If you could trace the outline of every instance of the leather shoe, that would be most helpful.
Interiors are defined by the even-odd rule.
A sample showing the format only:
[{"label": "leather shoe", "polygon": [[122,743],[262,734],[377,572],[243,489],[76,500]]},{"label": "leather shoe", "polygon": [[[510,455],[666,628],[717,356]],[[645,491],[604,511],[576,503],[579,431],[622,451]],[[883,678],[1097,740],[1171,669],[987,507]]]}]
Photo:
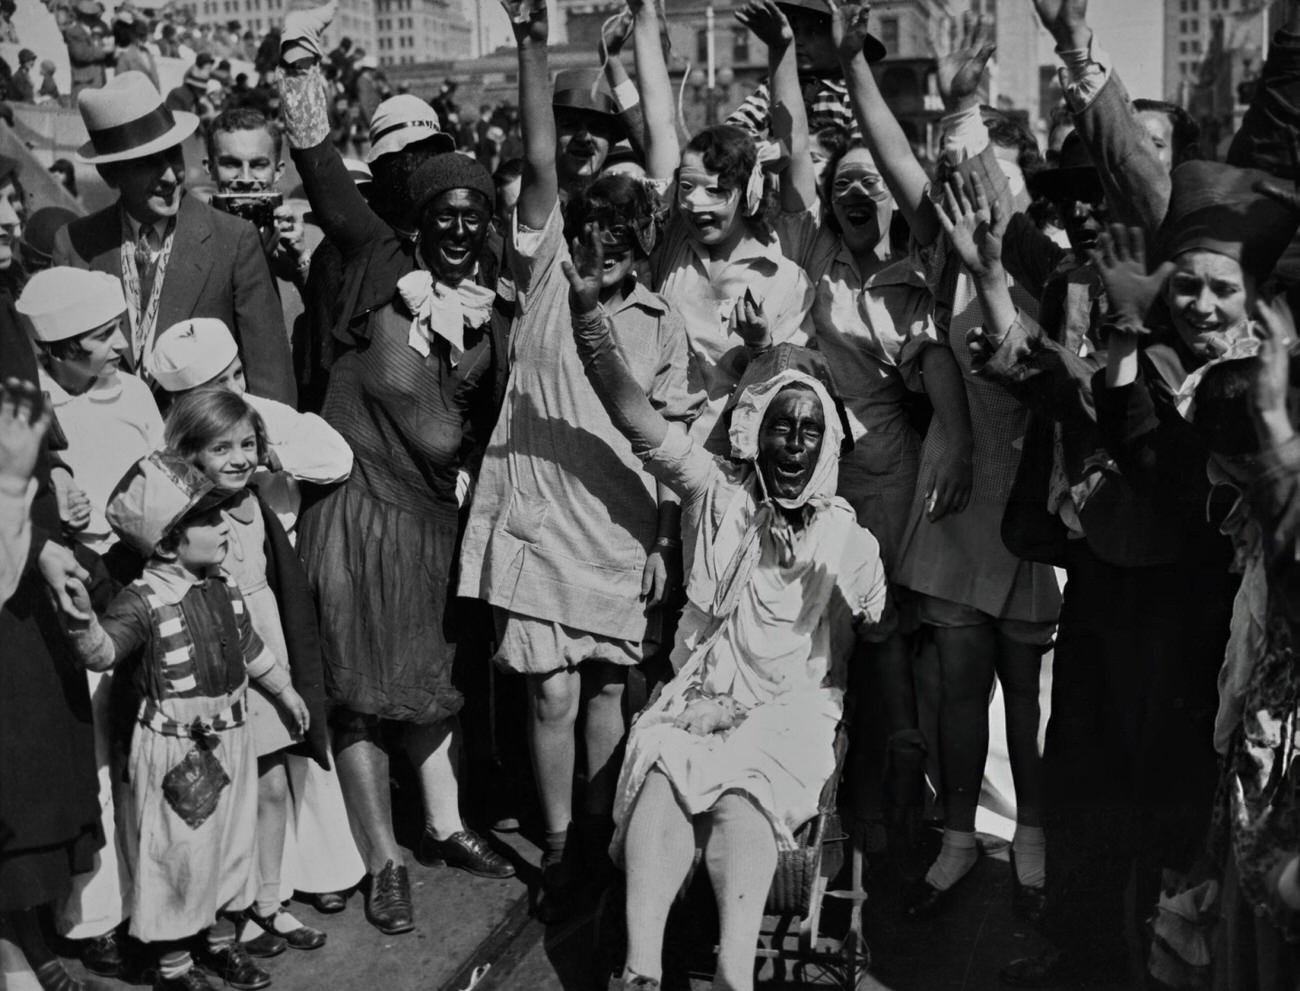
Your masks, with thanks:
[{"label": "leather shoe", "polygon": [[368,920],[378,929],[387,935],[392,935],[407,932],[414,928],[409,876],[406,867],[389,860],[381,871],[370,876],[365,908]]},{"label": "leather shoe", "polygon": [[[314,950],[324,945],[327,938],[325,933],[301,923],[289,913],[281,909],[265,917],[258,914],[255,909],[250,907],[246,913],[246,917],[251,924],[263,930],[262,936],[272,936],[287,946],[297,950]],[[277,920],[287,924],[284,929],[277,927]]]},{"label": "leather shoe", "polygon": [[923,879],[911,886],[904,900],[904,911],[908,918],[918,920],[932,918],[940,914],[947,906],[953,891],[960,885],[960,881],[946,889],[938,889]]},{"label": "leather shoe", "polygon": [[122,951],[118,931],[114,929],[101,936],[81,941],[78,948],[81,961],[87,970],[100,976],[115,977],[121,973],[123,966]]},{"label": "leather shoe", "polygon": [[1008,852],[1013,885],[1012,894],[1013,915],[1020,920],[1036,927],[1040,925],[1046,906],[1046,895],[1045,886],[1030,887],[1021,883],[1017,869],[1014,848]]},{"label": "leather shoe", "polygon": [[271,978],[268,972],[262,969],[255,963],[242,944],[236,940],[217,951],[207,950],[204,956],[203,963],[227,984],[238,991],[257,991],[270,985]]},{"label": "leather shoe", "polygon": [[249,955],[255,958],[266,959],[277,956],[285,952],[288,946],[287,941],[276,933],[262,931],[252,938],[240,940]]},{"label": "leather shoe", "polygon": [[1127,960],[1121,957],[1103,957],[1090,959],[1086,962],[1057,950],[1049,950],[1035,956],[1017,959],[1001,969],[999,976],[1004,985],[1021,988],[1049,988],[1084,983],[1091,987],[1097,983],[1112,983],[1124,980],[1127,974]]},{"label": "leather shoe", "polygon": [[153,984],[154,991],[214,991],[205,974],[197,967],[193,967],[177,977],[171,978],[158,977]]},{"label": "leather shoe", "polygon": [[347,904],[347,896],[342,892],[325,892],[313,894],[311,900],[316,910],[323,914],[335,914],[343,911]]},{"label": "leather shoe", "polygon": [[445,840],[439,841],[427,829],[422,836],[416,858],[425,866],[449,866],[461,869],[476,876],[495,879],[503,879],[515,876],[515,868],[507,859],[493,850],[481,836],[469,829],[463,829]]}]

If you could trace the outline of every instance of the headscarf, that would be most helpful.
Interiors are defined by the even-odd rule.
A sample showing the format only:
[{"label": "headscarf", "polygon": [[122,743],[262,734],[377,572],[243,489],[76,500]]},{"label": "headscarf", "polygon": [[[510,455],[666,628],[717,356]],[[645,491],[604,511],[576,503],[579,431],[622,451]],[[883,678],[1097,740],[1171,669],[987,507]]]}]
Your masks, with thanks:
[{"label": "headscarf", "polygon": [[[732,414],[730,433],[733,458],[753,465],[756,508],[730,560],[715,585],[711,613],[719,620],[731,614],[760,559],[764,539],[774,542],[782,567],[793,566],[801,543],[813,525],[818,513],[830,507],[835,497],[843,430],[836,405],[825,386],[809,374],[788,368],[744,390]],[[758,439],[766,411],[781,390],[796,384],[809,390],[818,398],[826,424],[817,460],[802,491],[794,498],[771,497],[767,492],[758,461]],[[784,510],[804,511],[804,526],[796,530]],[[726,511],[728,515],[742,511],[744,499],[734,499]]]}]

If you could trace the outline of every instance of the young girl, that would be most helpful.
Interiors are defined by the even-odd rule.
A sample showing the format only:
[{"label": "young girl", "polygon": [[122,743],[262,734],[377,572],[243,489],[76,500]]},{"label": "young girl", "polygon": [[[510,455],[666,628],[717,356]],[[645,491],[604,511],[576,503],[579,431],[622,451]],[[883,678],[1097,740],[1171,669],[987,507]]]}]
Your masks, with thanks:
[{"label": "young girl", "polygon": [[[705,391],[708,405],[692,427],[692,437],[706,442],[739,379],[739,322],[764,321],[773,343],[807,343],[813,290],[801,267],[784,253],[768,217],[776,203],[767,189],[760,149],[748,131],[733,125],[710,126],[694,136],[680,156],[654,3],[638,8],[633,35],[647,125],[647,171],[651,178],[671,188],[672,214],[653,267],[655,288],[679,308],[689,341],[691,386]],[[725,453],[724,437],[710,449]]]},{"label": "young girl", "polygon": [[86,588],[74,579],[68,585],[76,612],[69,612],[68,626],[75,648],[90,669],[107,669],[139,651],[140,663],[128,672],[140,700],[128,763],[135,828],[128,831],[134,850],[132,936],[156,946],[160,991],[209,991],[208,979],[195,967],[187,943],[198,933],[206,935],[206,964],[235,989],[255,991],[271,983],[236,939],[234,919],[253,902],[256,803],[253,737],[246,719],[246,688],[249,677],[268,693],[296,733],[306,732],[310,719],[306,705],[291,685],[289,671],[253,630],[242,595],[221,571],[233,534],[219,508],[230,495],[182,459],[164,451],[140,460],[118,485],[106,513],[115,531],[149,561],[141,578],[119,592],[101,619],[94,618]]},{"label": "young girl", "polygon": [[527,675],[531,700],[530,735],[547,839],[543,868],[543,916],[563,913],[581,876],[567,840],[573,817],[574,729],[584,704],[587,776],[585,848],[600,865],[612,830],[610,818],[624,722],[622,699],[626,669],[644,660],[655,637],[648,611],[665,593],[664,559],[680,548],[676,502],[662,498],[601,406],[567,339],[566,229],[591,227],[606,245],[601,297],[636,380],[666,418],[689,422],[697,407],[686,391],[686,344],[679,320],[666,300],[637,283],[631,268],[654,244],[651,198],[626,175],[603,178],[569,200],[567,224],[561,218],[555,117],[548,88],[546,5],[538,3],[515,28],[519,47],[520,89],[527,162],[516,212],[512,258],[520,312],[510,338],[512,361],[504,408],[486,452],[464,542],[460,593],[495,605],[501,629],[497,663]]},{"label": "young girl", "polygon": [[[168,448],[198,468],[228,499],[221,511],[229,529],[229,547],[224,566],[243,596],[252,627],[280,663],[288,667],[290,654],[278,601],[268,579],[268,527],[279,525],[263,508],[249,482],[264,459],[267,444],[263,420],[238,394],[219,387],[206,387],[182,394],[170,409],[164,430]],[[281,908],[280,873],[288,815],[288,785],[285,750],[300,743],[296,733],[267,692],[254,685],[248,696],[248,715],[259,763],[257,902],[249,911],[239,936],[253,956],[275,956],[289,946],[305,950],[321,947],[326,935],[303,924]],[[288,566],[302,572],[296,558],[288,554]]]}]

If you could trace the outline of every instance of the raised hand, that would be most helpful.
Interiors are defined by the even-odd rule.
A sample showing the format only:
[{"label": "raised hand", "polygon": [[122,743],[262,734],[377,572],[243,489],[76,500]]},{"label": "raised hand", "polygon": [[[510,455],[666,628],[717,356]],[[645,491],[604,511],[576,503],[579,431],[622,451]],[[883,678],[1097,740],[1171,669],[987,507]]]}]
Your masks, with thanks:
[{"label": "raised hand", "polygon": [[334,18],[337,10],[337,0],[331,0],[327,4],[315,8],[291,11],[285,15],[284,26],[281,36],[281,59],[286,66],[302,61],[319,61],[324,55],[322,35]]},{"label": "raised hand", "polygon": [[869,32],[869,22],[871,7],[870,3],[842,2],[835,0],[828,0],[832,14],[832,37],[842,62],[847,63],[862,55]]},{"label": "raised hand", "polygon": [[546,0],[501,0],[510,20],[517,44],[534,44],[543,45],[547,43],[549,34],[549,18]]},{"label": "raised hand", "polygon": [[937,59],[937,82],[944,105],[950,109],[963,107],[978,99],[978,90],[996,46],[993,41],[993,23],[990,17],[977,15],[968,10],[961,18],[948,18],[945,27],[938,32],[931,32],[930,43]]},{"label": "raised hand", "polygon": [[940,224],[967,269],[976,277],[987,276],[1001,268],[1002,241],[1006,230],[1006,221],[996,199],[988,196],[978,175],[971,175],[968,196],[959,176],[954,175],[944,188],[942,196],[934,198],[936,213]]},{"label": "raised hand", "polygon": [[768,49],[781,51],[788,48],[794,42],[794,33],[785,15],[772,0],[750,0],[745,6],[735,13],[736,20],[751,31]]},{"label": "raised hand", "polygon": [[562,270],[570,284],[570,305],[572,313],[582,315],[595,311],[599,305],[604,259],[598,226],[594,223],[587,223],[581,238],[575,238],[571,246],[572,262],[562,262]]},{"label": "raised hand", "polygon": [[1256,320],[1255,331],[1261,343],[1257,359],[1256,374],[1252,390],[1252,403],[1261,443],[1274,447],[1290,438],[1294,432],[1290,422],[1287,402],[1290,383],[1290,350],[1296,343],[1295,320],[1284,298],[1279,297],[1270,303],[1260,298],[1255,305]]},{"label": "raised hand", "polygon": [[12,487],[24,490],[34,471],[42,442],[50,424],[50,415],[40,390],[29,381],[7,378],[0,387],[0,485],[7,481]]},{"label": "raised hand", "polygon": [[1088,0],[1033,0],[1035,8],[1042,23],[1061,49],[1080,49],[1088,47],[1091,41],[1092,33],[1086,22]]},{"label": "raised hand", "polygon": [[630,7],[626,7],[616,15],[608,19],[602,26],[601,38],[597,54],[602,57],[607,54],[611,57],[617,56],[622,50],[627,41],[631,36],[635,20],[634,12]]},{"label": "raised hand", "polygon": [[1133,334],[1145,334],[1144,324],[1149,310],[1174,267],[1173,262],[1165,262],[1154,272],[1148,273],[1144,235],[1141,228],[1114,224],[1098,237],[1098,247],[1088,253],[1105,286],[1109,304],[1109,315],[1113,329]]},{"label": "raised hand", "polygon": [[751,290],[747,289],[744,295],[738,302],[732,312],[732,329],[749,348],[762,348],[770,345],[770,327],[761,302],[755,298]]}]

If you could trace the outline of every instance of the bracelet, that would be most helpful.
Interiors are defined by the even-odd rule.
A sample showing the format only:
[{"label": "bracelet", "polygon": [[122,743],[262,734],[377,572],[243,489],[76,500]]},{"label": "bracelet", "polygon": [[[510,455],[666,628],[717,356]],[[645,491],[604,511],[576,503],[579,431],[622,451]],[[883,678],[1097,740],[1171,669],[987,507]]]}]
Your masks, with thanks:
[{"label": "bracelet", "polygon": [[658,537],[655,542],[654,547],[665,549],[676,549],[681,547],[681,540],[669,537]]}]

